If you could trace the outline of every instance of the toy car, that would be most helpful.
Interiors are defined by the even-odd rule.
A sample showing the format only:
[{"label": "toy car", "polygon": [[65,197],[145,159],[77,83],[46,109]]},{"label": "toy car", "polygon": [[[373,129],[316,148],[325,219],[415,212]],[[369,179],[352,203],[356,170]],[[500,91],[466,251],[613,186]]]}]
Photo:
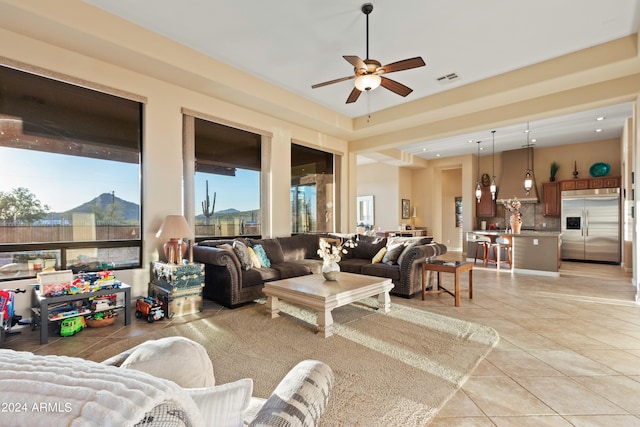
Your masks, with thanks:
[{"label": "toy car", "polygon": [[86,327],[86,322],[84,316],[78,316],[69,318],[62,321],[60,325],[60,335],[64,337],[70,336],[74,335],[81,330]]},{"label": "toy car", "polygon": [[160,320],[164,318],[164,312],[162,308],[162,302],[156,298],[150,297],[146,297],[144,298],[139,298],[136,302],[136,309],[135,314],[136,318],[146,317],[147,321],[151,323],[157,320]]}]

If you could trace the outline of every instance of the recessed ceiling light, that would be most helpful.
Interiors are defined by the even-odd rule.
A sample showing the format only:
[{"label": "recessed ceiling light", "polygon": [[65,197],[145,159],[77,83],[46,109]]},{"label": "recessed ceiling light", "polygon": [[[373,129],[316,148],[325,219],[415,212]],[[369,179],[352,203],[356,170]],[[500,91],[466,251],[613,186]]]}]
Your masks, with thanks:
[{"label": "recessed ceiling light", "polygon": [[440,157],[440,154],[436,154],[436,157]]},{"label": "recessed ceiling light", "polygon": [[474,142],[473,141],[473,140],[469,140],[468,143]]},{"label": "recessed ceiling light", "polygon": [[603,129],[596,129],[597,130],[593,131],[597,133],[602,132]]},{"label": "recessed ceiling light", "polygon": [[428,150],[425,148],[423,148],[422,151],[425,152]]},{"label": "recessed ceiling light", "polygon": [[605,119],[605,117],[601,116],[596,118],[597,121],[601,121]]}]

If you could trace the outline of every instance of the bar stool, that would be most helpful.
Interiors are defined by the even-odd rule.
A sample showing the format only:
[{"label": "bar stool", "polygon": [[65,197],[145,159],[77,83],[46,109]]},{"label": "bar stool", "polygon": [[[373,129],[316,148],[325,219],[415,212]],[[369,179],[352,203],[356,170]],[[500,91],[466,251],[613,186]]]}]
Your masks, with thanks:
[{"label": "bar stool", "polygon": [[491,243],[491,239],[486,236],[476,236],[476,244],[474,260],[474,266],[479,258],[479,253],[481,253],[481,258],[485,267],[486,268],[489,255],[489,251]]},{"label": "bar stool", "polygon": [[[493,262],[496,264],[497,269],[500,269],[500,264],[504,262],[504,263],[508,263],[510,270],[512,267],[512,236],[505,235],[507,236],[500,236],[495,239],[495,242],[490,244],[488,259],[488,261]],[[504,249],[505,254],[505,258],[502,260],[501,253]],[[491,256],[491,252],[493,252],[493,256]]]}]

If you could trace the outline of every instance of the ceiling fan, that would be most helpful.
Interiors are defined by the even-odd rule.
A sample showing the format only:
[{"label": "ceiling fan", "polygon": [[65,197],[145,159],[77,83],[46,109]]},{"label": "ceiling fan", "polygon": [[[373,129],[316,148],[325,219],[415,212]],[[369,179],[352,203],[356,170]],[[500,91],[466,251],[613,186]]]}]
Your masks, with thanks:
[{"label": "ceiling fan", "polygon": [[399,95],[406,97],[414,90],[398,82],[380,75],[420,67],[426,65],[421,57],[416,57],[395,62],[382,66],[380,62],[374,59],[369,59],[369,15],[373,9],[372,3],[364,3],[361,9],[366,16],[366,59],[362,60],[358,56],[348,55],[342,57],[354,67],[354,75],[336,79],[313,85],[313,89],[324,86],[348,80],[355,79],[355,86],[346,101],[347,104],[356,102],[360,95],[364,91],[369,91],[381,86]]}]

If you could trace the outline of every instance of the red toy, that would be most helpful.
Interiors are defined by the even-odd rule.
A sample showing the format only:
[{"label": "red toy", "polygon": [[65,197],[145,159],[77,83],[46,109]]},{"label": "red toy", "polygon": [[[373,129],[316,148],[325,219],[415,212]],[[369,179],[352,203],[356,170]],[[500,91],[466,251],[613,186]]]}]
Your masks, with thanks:
[{"label": "red toy", "polygon": [[23,293],[27,291],[24,289],[16,289],[12,290],[0,290],[0,345],[2,345],[6,335],[18,334],[21,332],[11,332],[11,327],[19,323],[22,317],[14,314],[14,293]]}]

